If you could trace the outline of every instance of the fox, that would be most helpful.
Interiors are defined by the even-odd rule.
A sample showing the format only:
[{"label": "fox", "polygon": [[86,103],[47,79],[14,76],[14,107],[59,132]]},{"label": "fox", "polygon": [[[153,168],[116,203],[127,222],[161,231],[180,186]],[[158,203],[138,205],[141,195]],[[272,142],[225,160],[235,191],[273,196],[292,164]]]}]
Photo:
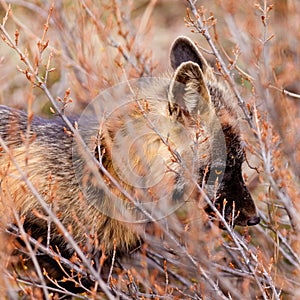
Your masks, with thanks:
[{"label": "fox", "polygon": [[[95,110],[96,119],[76,117],[69,118],[85,138],[86,148],[79,144],[76,137],[60,117],[48,119],[37,116],[29,117],[24,111],[0,105],[0,138],[7,145],[9,152],[0,147],[1,217],[8,224],[15,222],[8,211],[11,207],[22,217],[24,229],[37,239],[41,238],[44,245],[50,235],[50,244],[70,252],[70,246],[56,226],[49,221],[38,200],[22,179],[16,166],[20,167],[49,207],[77,242],[84,244],[92,233],[105,247],[106,253],[111,254],[114,249],[124,253],[136,247],[141,241],[145,225],[174,212],[184,201],[197,200],[206,192],[211,202],[204,204],[204,209],[212,220],[216,219],[213,205],[230,225],[249,226],[257,225],[260,221],[254,201],[245,183],[242,173],[242,165],[245,160],[245,151],[242,139],[238,113],[233,96],[223,79],[218,78],[193,41],[189,37],[180,36],[173,42],[170,52],[171,71],[164,80],[150,80],[146,83],[130,89],[134,95],[107,113],[106,103],[113,102],[106,94],[97,104],[104,107]],[[91,168],[89,161],[95,163]]]}]

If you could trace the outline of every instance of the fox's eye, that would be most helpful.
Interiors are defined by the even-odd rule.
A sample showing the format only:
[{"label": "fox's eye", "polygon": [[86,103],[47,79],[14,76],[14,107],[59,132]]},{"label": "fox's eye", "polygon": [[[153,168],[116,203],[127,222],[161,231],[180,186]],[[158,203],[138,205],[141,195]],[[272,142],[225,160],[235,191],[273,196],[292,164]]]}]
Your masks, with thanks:
[{"label": "fox's eye", "polygon": [[214,171],[217,176],[221,175],[223,171],[218,169],[215,169]]},{"label": "fox's eye", "polygon": [[222,180],[222,178],[223,170],[219,168],[212,168],[209,173],[209,175],[207,179],[207,184],[211,184],[214,185],[217,180],[219,184]]}]

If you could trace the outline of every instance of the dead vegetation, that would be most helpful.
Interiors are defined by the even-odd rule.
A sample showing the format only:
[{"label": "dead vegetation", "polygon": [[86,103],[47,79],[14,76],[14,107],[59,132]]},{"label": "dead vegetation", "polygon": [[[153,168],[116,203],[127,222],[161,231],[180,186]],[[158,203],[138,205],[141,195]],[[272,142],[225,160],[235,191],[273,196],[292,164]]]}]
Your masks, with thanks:
[{"label": "dead vegetation", "polygon": [[[91,235],[91,248],[76,244],[68,230],[62,226],[54,212],[46,204],[41,215],[49,217],[64,235],[76,253],[67,259],[60,251],[42,244],[25,233],[22,226],[23,221],[13,207],[6,205],[5,193],[1,190],[0,209],[14,214],[16,223],[9,228],[10,236],[22,237],[24,254],[17,257],[1,256],[1,290],[5,291],[9,299],[31,299],[76,297],[76,299],[286,299],[298,299],[300,292],[299,272],[300,268],[299,239],[300,225],[299,190],[300,154],[299,150],[300,100],[299,76],[300,4],[297,0],[283,0],[273,4],[266,0],[259,1],[255,4],[230,1],[189,1],[185,2],[163,1],[53,1],[1,1],[0,13],[4,17],[0,27],[2,39],[0,46],[0,103],[26,110],[30,117],[33,113],[50,117],[55,113],[65,121],[72,134],[76,135],[77,127],[66,116],[79,112],[103,90],[125,80],[156,75],[167,68],[166,61],[169,46],[175,36],[189,33],[190,37],[197,42],[217,74],[227,81],[244,116],[243,135],[247,145],[247,161],[244,165],[244,176],[259,209],[262,224],[249,228],[236,228],[223,231],[215,226],[207,227],[207,218],[202,208],[192,206],[181,214],[174,215],[169,225],[173,229],[183,228],[176,237],[162,221],[154,224],[144,244],[130,255],[122,258],[115,250],[112,257],[92,255],[104,245]],[[42,269],[35,257],[45,253],[54,259],[64,274],[64,279],[58,282]],[[26,176],[26,170],[20,170],[20,188],[25,188],[35,195],[40,203],[46,203]],[[6,254],[17,246],[5,237],[1,242],[1,250]],[[72,282],[80,289],[71,291],[64,287],[64,282]],[[6,152],[11,153],[1,138],[0,147]],[[15,269],[7,268],[10,260],[15,260]],[[1,230],[5,231],[5,220],[1,220]],[[31,258],[32,267],[28,268],[27,256]],[[10,158],[14,164],[13,152]]]}]

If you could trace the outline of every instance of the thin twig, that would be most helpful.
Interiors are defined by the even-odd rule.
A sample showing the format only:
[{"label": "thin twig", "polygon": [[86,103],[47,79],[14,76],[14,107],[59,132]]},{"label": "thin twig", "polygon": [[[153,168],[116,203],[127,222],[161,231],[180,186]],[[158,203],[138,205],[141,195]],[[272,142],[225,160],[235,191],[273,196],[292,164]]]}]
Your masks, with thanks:
[{"label": "thin twig", "polygon": [[187,2],[196,20],[193,24],[198,27],[199,31],[204,36],[212,50],[212,51],[221,67],[223,72],[224,72],[224,78],[225,78],[237,99],[240,106],[249,125],[252,129],[256,128],[249,114],[245,101],[240,94],[232,77],[223,59],[215,45],[213,41],[209,32],[209,28],[203,23],[200,15],[199,15],[194,3],[195,2],[191,0],[187,0]]},{"label": "thin twig", "polygon": [[[33,238],[27,234],[26,238],[33,246],[34,244],[35,249],[40,250],[41,252],[54,259],[59,259],[60,262],[70,269],[71,269],[85,277],[87,277],[88,274],[83,270],[75,264],[73,263],[69,260],[60,255],[60,254],[53,251],[48,247],[46,247]],[[20,237],[20,233],[17,227],[11,224],[8,226],[7,233],[8,233],[17,237]]]},{"label": "thin twig", "polygon": [[[136,71],[140,74],[142,70],[140,69],[136,63],[125,50],[120,43],[114,40],[110,34],[106,34],[105,36],[108,44],[115,48],[119,49],[121,53],[125,60],[133,66]],[[104,28],[105,28],[104,24],[98,19],[87,5],[85,1],[86,0],[80,0],[81,3],[83,7],[89,16],[90,16],[97,28],[101,33],[105,32]],[[146,67],[145,75],[150,75],[150,71]]]},{"label": "thin twig", "polygon": [[[7,276],[13,280],[15,280],[19,283],[29,285],[27,286],[31,286],[41,288],[43,287],[43,285],[36,282],[33,282],[29,280],[27,280],[23,278],[16,278],[9,273],[6,273]],[[62,292],[67,296],[72,296],[77,298],[75,299],[83,299],[87,300],[87,298],[86,296],[82,296],[79,294],[75,294],[69,291],[65,290],[63,290],[48,286],[47,289],[52,292],[62,293]],[[20,299],[19,297],[15,299]],[[47,299],[51,299],[53,298],[49,298]],[[10,297],[9,299],[11,299]],[[13,297],[12,299],[14,299]]]},{"label": "thin twig", "polygon": [[[29,255],[33,263],[38,276],[40,281],[42,285],[43,292],[46,299],[49,299],[49,295],[48,290],[42,271],[38,262],[37,259],[36,255],[33,250],[27,238],[27,235],[24,229],[19,216],[15,209],[12,209],[14,217],[18,226],[20,230],[20,234],[22,238],[22,240],[25,244],[29,252]],[[1,140],[0,142],[1,144]]]}]

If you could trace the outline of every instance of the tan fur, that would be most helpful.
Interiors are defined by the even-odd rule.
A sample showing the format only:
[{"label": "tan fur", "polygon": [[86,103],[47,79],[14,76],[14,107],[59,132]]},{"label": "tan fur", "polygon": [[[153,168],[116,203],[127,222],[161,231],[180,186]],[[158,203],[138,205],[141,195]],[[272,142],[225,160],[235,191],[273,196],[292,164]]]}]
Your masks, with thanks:
[{"label": "tan fur", "polygon": [[[130,230],[130,226],[125,226],[102,214],[91,205],[82,205],[79,198],[81,192],[77,182],[74,182],[74,176],[71,163],[65,166],[69,172],[63,183],[51,171],[51,167],[47,163],[47,148],[40,145],[31,144],[28,150],[23,146],[13,150],[13,155],[16,162],[27,175],[31,182],[36,188],[44,199],[60,217],[65,227],[70,229],[73,234],[76,241],[83,242],[89,234],[89,230],[96,233],[109,251],[113,250],[114,240],[116,238],[118,248],[125,250],[131,245],[136,243],[136,237],[132,230]],[[23,216],[25,216],[33,211],[37,211],[42,214],[44,214],[40,206],[30,190],[22,180],[19,173],[12,162],[10,162],[7,175],[3,177],[1,203],[9,204],[9,207],[15,208]],[[4,167],[9,160],[7,155],[3,155],[0,160],[0,165]],[[46,221],[39,220],[40,226],[47,226]],[[6,216],[9,211],[6,207],[4,212]],[[110,225],[103,226],[107,221]],[[26,164],[25,157],[29,157]]]}]

